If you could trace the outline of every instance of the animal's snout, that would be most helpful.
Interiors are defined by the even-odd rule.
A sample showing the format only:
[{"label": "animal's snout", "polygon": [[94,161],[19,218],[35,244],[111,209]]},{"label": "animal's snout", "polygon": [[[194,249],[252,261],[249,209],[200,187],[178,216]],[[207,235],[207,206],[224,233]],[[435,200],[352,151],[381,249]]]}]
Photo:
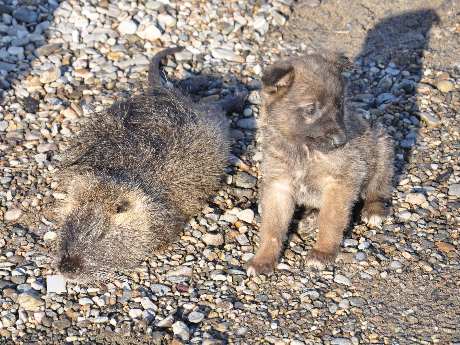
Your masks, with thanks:
[{"label": "animal's snout", "polygon": [[342,132],[334,132],[329,135],[329,140],[330,138],[331,144],[335,147],[339,147],[343,146],[346,142],[347,139],[345,134]]},{"label": "animal's snout", "polygon": [[59,268],[60,272],[65,273],[75,273],[82,269],[83,264],[82,259],[78,256],[64,255],[61,259],[59,264]]}]

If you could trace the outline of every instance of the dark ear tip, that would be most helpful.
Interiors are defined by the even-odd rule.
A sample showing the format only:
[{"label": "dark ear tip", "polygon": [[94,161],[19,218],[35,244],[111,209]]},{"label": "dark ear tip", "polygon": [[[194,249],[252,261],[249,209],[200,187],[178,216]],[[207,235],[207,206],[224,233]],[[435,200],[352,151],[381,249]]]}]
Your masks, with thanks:
[{"label": "dark ear tip", "polygon": [[261,80],[264,86],[276,86],[279,81],[288,74],[293,72],[294,68],[292,64],[288,62],[284,62],[280,63],[276,63],[273,65],[267,67],[264,72]]}]

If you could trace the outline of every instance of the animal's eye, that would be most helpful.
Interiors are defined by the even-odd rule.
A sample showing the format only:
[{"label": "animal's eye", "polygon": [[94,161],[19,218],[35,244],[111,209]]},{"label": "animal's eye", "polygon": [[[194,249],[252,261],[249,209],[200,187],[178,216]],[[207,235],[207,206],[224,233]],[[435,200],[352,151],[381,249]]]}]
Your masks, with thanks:
[{"label": "animal's eye", "polygon": [[128,201],[124,200],[116,204],[115,208],[115,212],[118,213],[122,213],[127,211],[130,205]]},{"label": "animal's eye", "polygon": [[316,108],[314,103],[311,103],[298,108],[297,107],[297,112],[301,115],[307,117],[308,117],[314,114]]}]

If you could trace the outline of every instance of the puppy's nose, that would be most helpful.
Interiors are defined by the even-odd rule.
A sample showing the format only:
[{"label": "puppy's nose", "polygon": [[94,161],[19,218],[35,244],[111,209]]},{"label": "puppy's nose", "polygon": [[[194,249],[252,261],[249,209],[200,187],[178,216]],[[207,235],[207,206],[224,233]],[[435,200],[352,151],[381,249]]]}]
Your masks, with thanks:
[{"label": "puppy's nose", "polygon": [[60,272],[65,273],[74,273],[82,269],[82,259],[78,256],[72,256],[66,255],[61,258],[59,265],[59,268]]},{"label": "puppy's nose", "polygon": [[346,142],[346,138],[345,134],[341,133],[335,133],[330,136],[330,138],[332,143],[334,147],[338,147],[343,146]]}]

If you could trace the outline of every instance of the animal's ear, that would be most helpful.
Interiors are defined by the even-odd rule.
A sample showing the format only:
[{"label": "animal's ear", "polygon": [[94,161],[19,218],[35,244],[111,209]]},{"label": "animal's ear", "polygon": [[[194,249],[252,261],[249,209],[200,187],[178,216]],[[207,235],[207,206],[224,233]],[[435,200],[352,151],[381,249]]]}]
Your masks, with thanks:
[{"label": "animal's ear", "polygon": [[265,90],[270,93],[274,93],[281,89],[289,87],[292,83],[294,79],[294,67],[289,61],[285,61],[276,63],[270,66],[265,70],[262,78],[262,82]]},{"label": "animal's ear", "polygon": [[343,72],[349,70],[353,67],[353,63],[349,60],[349,58],[342,53],[331,53],[331,54],[327,56],[327,61],[328,60],[341,72]]}]

